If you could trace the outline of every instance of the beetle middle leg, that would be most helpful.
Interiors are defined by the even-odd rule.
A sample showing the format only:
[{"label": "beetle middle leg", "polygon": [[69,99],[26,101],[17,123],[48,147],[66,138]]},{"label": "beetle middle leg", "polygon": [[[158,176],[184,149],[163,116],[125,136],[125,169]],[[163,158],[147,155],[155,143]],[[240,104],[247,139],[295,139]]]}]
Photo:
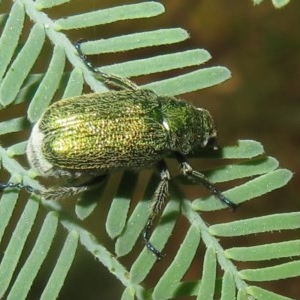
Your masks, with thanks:
[{"label": "beetle middle leg", "polygon": [[162,209],[163,206],[168,196],[170,176],[169,172],[166,165],[164,161],[160,161],[158,167],[159,167],[161,180],[153,196],[151,208],[151,212],[150,216],[147,221],[146,225],[143,232],[143,236],[146,247],[153,253],[155,254],[158,260],[159,260],[165,256],[149,241],[152,229],[153,223],[156,217]]},{"label": "beetle middle leg", "polygon": [[89,61],[88,60],[86,55],[82,52],[81,48],[81,44],[84,40],[78,40],[74,45],[74,46],[77,51],[79,56],[83,61],[88,68],[90,70],[94,73],[96,78],[108,85],[111,85],[112,87],[116,87],[120,89],[135,90],[139,89],[138,85],[137,85],[133,82],[127,78],[119,76],[114,74],[106,73],[101,71],[97,68]]}]

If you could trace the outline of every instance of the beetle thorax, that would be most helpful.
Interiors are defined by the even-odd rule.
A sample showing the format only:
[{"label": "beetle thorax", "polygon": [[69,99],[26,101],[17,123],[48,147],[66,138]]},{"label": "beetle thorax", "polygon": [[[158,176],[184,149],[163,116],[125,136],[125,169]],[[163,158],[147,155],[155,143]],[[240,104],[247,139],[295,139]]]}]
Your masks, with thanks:
[{"label": "beetle thorax", "polygon": [[165,97],[163,103],[162,107],[165,125],[164,127],[168,129],[169,135],[170,150],[182,153],[183,154],[187,154],[197,149],[205,147],[210,139],[216,137],[216,131],[212,117],[206,109],[197,108],[186,102],[169,97]]}]

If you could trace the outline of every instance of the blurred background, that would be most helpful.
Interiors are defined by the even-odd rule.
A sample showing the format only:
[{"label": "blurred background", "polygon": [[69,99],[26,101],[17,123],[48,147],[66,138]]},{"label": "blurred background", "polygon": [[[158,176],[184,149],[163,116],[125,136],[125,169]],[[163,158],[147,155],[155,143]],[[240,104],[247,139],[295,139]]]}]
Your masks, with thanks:
[{"label": "blurred background", "polygon": [[[266,154],[278,159],[281,167],[290,169],[295,175],[287,186],[243,205],[235,215],[230,215],[230,219],[251,217],[282,212],[299,211],[300,205],[299,197],[300,143],[300,99],[299,95],[300,59],[300,2],[295,0],[282,9],[275,9],[269,0],[264,0],[260,6],[254,6],[251,0],[200,0],[196,1],[172,0],[161,1],[167,11],[163,15],[144,21],[134,20],[130,22],[120,22],[92,30],[72,31],[70,38],[75,41],[80,38],[91,40],[149,29],[179,27],[186,29],[190,33],[191,39],[177,45],[147,49],[91,58],[96,65],[106,64],[155,55],[162,53],[194,48],[203,48],[209,51],[213,58],[204,67],[219,65],[227,67],[232,73],[232,78],[221,85],[180,96],[198,106],[208,108],[215,119],[219,134],[219,144],[224,145],[234,144],[238,139],[253,139],[261,142],[264,146]],[[99,299],[96,295],[118,299],[122,289],[117,281],[104,269],[99,268],[99,264],[95,264],[92,257],[82,249],[77,252],[76,268],[73,268],[59,298],[88,299]],[[136,1],[89,0],[91,1],[73,1],[57,10],[53,9],[49,13],[53,18],[85,11],[119,5],[125,3],[132,3]],[[300,299],[299,278],[280,282],[271,282],[262,286],[295,299]],[[140,84],[163,78],[166,74],[159,74],[133,80]],[[250,240],[242,240],[243,246],[259,244],[262,239],[251,235]],[[161,266],[156,267],[148,282],[156,282],[160,273],[159,269],[165,267],[163,262]],[[222,215],[209,214],[205,216],[208,223],[219,222]],[[286,237],[282,236],[278,239],[299,238],[299,232],[292,236]],[[191,197],[195,198],[200,195],[191,193]],[[202,270],[194,270],[195,274],[200,274]],[[193,269],[188,276],[193,277]],[[82,288],[78,292],[78,283]],[[112,288],[115,282],[117,288]],[[199,253],[199,260],[203,259]]]}]

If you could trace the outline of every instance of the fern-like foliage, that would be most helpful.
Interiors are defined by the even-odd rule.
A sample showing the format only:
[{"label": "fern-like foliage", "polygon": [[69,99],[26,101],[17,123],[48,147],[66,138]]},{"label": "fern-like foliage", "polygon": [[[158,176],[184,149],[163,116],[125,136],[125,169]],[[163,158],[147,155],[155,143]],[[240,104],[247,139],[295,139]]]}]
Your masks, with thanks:
[{"label": "fern-like foliage", "polygon": [[[75,209],[77,218],[71,217],[56,200],[46,201],[31,194],[21,213],[17,212],[19,194],[17,190],[4,191],[0,203],[0,236],[1,244],[0,285],[0,297],[10,299],[25,299],[34,286],[37,275],[51,249],[61,223],[67,230],[65,240],[48,274],[47,282],[40,296],[41,300],[57,298],[73,262],[78,247],[85,247],[96,259],[94,264],[101,263],[125,286],[122,299],[165,299],[193,295],[200,299],[210,299],[217,297],[224,299],[288,299],[282,296],[261,288],[255,282],[282,279],[300,275],[300,261],[296,259],[278,264],[275,259],[300,256],[300,240],[288,240],[248,247],[233,247],[225,250],[220,243],[221,238],[300,228],[299,212],[264,216],[209,226],[201,217],[199,211],[216,211],[225,207],[215,198],[190,200],[185,199],[178,187],[174,186],[170,199],[150,240],[162,250],[172,234],[176,235],[176,216],[180,214],[188,223],[185,236],[173,260],[165,270],[155,286],[145,286],[144,281],[155,264],[156,258],[144,248],[135,259],[130,267],[124,267],[119,259],[131,252],[138,241],[149,214],[149,203],[158,179],[153,174],[142,199],[131,211],[130,206],[131,191],[127,186],[134,186],[138,180],[135,174],[122,178],[111,204],[106,221],[106,230],[111,238],[116,238],[115,252],[110,251],[80,221],[92,215],[97,203],[93,201],[78,201]],[[22,132],[30,128],[30,123],[35,123],[52,101],[81,94],[85,82],[94,90],[101,92],[106,87],[90,73],[78,56],[68,35],[71,30],[96,26],[129,19],[151,18],[164,12],[164,8],[160,3],[150,1],[87,12],[54,20],[47,14],[47,9],[66,4],[69,0],[17,0],[8,3],[12,6],[0,16],[1,33],[0,42],[0,98],[1,112],[0,133],[3,140],[12,135],[15,139],[4,146],[1,137],[0,154],[2,168],[11,174],[11,182],[23,182],[34,187],[39,187],[35,172],[24,167],[17,160],[25,154],[26,141]],[[222,182],[245,178],[251,178],[247,182],[226,191],[225,195],[237,203],[245,202],[285,185],[291,179],[291,171],[279,168],[276,159],[266,156],[260,143],[253,141],[239,141],[236,145],[223,148],[222,158],[230,160],[227,165],[205,173],[212,182]],[[199,65],[210,59],[209,53],[201,48],[140,59],[101,67],[101,70],[129,77],[143,75]],[[189,38],[187,32],[179,27],[127,34],[84,43],[82,47],[85,54],[99,54],[177,43]],[[224,67],[209,67],[196,70],[179,76],[144,85],[161,95],[176,95],[215,85],[229,78],[231,73]],[[182,279],[190,267],[200,245],[206,246],[202,274],[192,283]],[[235,261],[265,261],[271,259],[273,263],[269,267],[238,270]],[[42,74],[32,73],[32,68],[41,61],[48,63]],[[34,242],[25,258],[24,250],[35,229]],[[25,116],[17,109],[31,99]],[[48,212],[41,223],[37,218],[41,212]],[[73,66],[70,73],[65,71],[67,62]],[[14,112],[12,118],[5,118],[6,111]],[[220,279],[216,273],[220,268],[224,272]],[[51,54],[46,53],[45,47],[50,45]],[[7,227],[13,228],[12,234],[6,232]]]},{"label": "fern-like foliage", "polygon": [[[281,8],[288,4],[291,1],[289,0],[272,0],[272,4],[273,4],[275,8]],[[253,0],[254,4],[259,4],[264,0]]]}]

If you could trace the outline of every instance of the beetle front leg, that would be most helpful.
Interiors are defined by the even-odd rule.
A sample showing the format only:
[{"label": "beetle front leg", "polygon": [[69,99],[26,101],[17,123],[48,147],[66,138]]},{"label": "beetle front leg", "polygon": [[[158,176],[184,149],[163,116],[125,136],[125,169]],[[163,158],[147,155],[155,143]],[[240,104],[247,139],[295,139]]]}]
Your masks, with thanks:
[{"label": "beetle front leg", "polygon": [[149,241],[151,234],[153,223],[156,217],[162,209],[166,199],[167,199],[168,195],[170,176],[169,172],[166,165],[164,161],[161,161],[159,164],[160,174],[161,180],[153,196],[151,208],[151,212],[150,216],[147,221],[146,225],[143,232],[143,236],[146,247],[153,253],[155,254],[158,260],[159,260],[165,256]]},{"label": "beetle front leg", "polygon": [[206,178],[203,174],[199,172],[194,170],[187,162],[185,158],[182,154],[178,153],[176,153],[177,159],[179,162],[180,169],[183,175],[193,182],[202,184],[205,188],[206,188],[222,202],[233,210],[237,209],[238,205],[234,203],[229,199],[222,194],[217,187]]}]

